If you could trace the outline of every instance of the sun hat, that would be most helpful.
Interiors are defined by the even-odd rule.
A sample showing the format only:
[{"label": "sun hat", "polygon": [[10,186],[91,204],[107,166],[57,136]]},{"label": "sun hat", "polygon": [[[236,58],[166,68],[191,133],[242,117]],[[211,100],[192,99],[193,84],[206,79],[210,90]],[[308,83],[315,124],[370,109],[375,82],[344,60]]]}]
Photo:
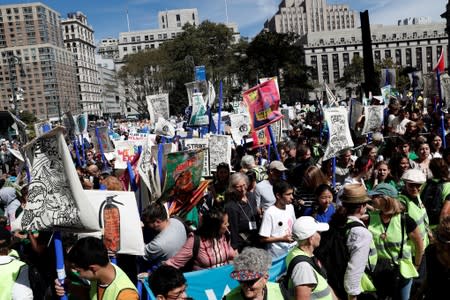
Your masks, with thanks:
[{"label": "sun hat", "polygon": [[396,198],[398,195],[398,191],[391,185],[387,183],[380,183],[372,190],[368,192],[368,196],[382,195],[387,196],[394,198]]},{"label": "sun hat", "polygon": [[271,170],[275,169],[282,172],[283,171],[289,170],[283,165],[284,164],[280,161],[275,160],[270,163],[269,168]]},{"label": "sun hat", "polygon": [[270,255],[266,250],[253,247],[246,247],[233,261],[233,265],[234,271],[229,275],[234,279],[241,282],[246,281],[256,280],[264,276],[268,271],[272,263],[272,259]]},{"label": "sun hat", "polygon": [[294,222],[293,229],[293,235],[296,239],[300,240],[304,240],[310,237],[316,232],[321,232],[329,230],[329,224],[327,223],[321,223],[314,219],[313,217],[309,216],[304,216],[299,218]]},{"label": "sun hat", "polygon": [[406,171],[405,171],[401,178],[404,181],[408,183],[422,184],[426,182],[426,178],[425,174],[421,171],[417,169],[410,169]]},{"label": "sun hat", "polygon": [[364,186],[361,184],[346,184],[343,188],[343,193],[340,198],[340,199],[343,203],[352,204],[361,204],[369,202],[371,199],[368,195],[366,190]]}]

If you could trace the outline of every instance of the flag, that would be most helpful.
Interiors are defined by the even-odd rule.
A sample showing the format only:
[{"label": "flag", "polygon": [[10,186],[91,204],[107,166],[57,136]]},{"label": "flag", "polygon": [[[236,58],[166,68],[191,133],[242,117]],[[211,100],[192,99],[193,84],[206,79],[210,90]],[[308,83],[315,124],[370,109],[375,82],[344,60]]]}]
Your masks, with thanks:
[{"label": "flag", "polygon": [[436,64],[433,69],[433,71],[438,71],[439,73],[443,73],[445,68],[444,53],[444,49],[442,48],[440,56]]},{"label": "flag", "polygon": [[324,84],[327,96],[328,104],[328,106],[335,106],[333,105],[337,104],[336,102],[336,98],[335,96],[329,87],[325,82]]}]

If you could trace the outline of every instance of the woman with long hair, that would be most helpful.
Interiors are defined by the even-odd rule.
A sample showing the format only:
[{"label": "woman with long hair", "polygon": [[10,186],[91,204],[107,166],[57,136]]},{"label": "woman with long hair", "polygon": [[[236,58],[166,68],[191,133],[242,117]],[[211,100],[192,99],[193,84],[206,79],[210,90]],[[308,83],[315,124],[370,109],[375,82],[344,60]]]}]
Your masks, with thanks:
[{"label": "woman with long hair", "polygon": [[391,170],[389,164],[385,161],[380,161],[375,164],[375,165],[372,176],[371,177],[366,183],[366,185],[369,191],[376,187],[378,184],[383,183],[388,183],[396,187],[395,181],[393,179],[391,175]]},{"label": "woman with long hair", "polygon": [[430,146],[430,154],[432,158],[442,158],[443,151],[442,144],[442,137],[438,135],[433,133],[429,136],[428,141],[428,142]]},{"label": "woman with long hair", "polygon": [[[198,270],[218,267],[230,263],[237,253],[231,246],[228,236],[229,232],[227,227],[229,226],[227,213],[221,207],[216,207],[203,215],[201,224],[195,233],[190,233],[186,242],[176,255],[167,260],[164,264],[173,266],[177,268],[185,267],[188,262],[193,261],[192,270]],[[193,251],[196,238],[198,241],[198,250],[195,257]]]},{"label": "woman with long hair", "polygon": [[302,178],[300,187],[295,191],[295,199],[293,203],[297,217],[304,215],[304,211],[306,207],[311,207],[315,203],[316,197],[314,194],[315,189],[322,184],[329,184],[329,180],[321,170],[318,166],[310,166],[305,170],[303,178]]},{"label": "woman with long hair", "polygon": [[428,143],[426,142],[420,142],[417,146],[416,151],[418,158],[414,161],[415,163],[416,164],[412,167],[422,171],[426,177],[427,178],[432,178],[433,174],[431,172],[429,168],[429,164],[431,159],[430,151],[430,147]]},{"label": "woman with long hair", "polygon": [[306,209],[304,213],[305,216],[311,216],[315,218],[318,222],[329,223],[332,217],[336,210],[333,200],[334,196],[334,192],[331,187],[327,184],[320,184],[315,190],[316,201],[313,206]]}]

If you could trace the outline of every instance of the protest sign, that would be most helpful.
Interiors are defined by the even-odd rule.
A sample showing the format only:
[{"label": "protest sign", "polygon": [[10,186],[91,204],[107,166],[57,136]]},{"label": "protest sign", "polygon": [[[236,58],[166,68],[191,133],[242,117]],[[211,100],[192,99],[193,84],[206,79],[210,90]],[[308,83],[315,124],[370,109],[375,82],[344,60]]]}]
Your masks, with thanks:
[{"label": "protest sign", "polygon": [[266,127],[259,130],[255,131],[252,132],[253,144],[252,148],[257,148],[265,146],[270,145],[271,141],[270,139],[270,135],[269,131],[267,127]]},{"label": "protest sign", "polygon": [[237,114],[229,115],[231,127],[231,134],[233,139],[236,144],[240,145],[244,137],[249,134],[251,128],[250,121],[248,114],[244,113],[242,114]]},{"label": "protest sign", "polygon": [[108,131],[109,131],[108,127],[98,127],[98,137],[96,133],[96,128],[92,128],[89,130],[89,134],[92,142],[97,153],[101,153],[99,144],[99,140],[100,140],[103,148],[103,153],[110,152],[114,152],[114,148],[112,143],[109,137]]},{"label": "protest sign", "polygon": [[346,107],[334,107],[332,108],[325,108],[324,111],[325,119],[327,123],[329,130],[329,137],[327,145],[323,159],[324,161],[336,156],[340,151],[349,148],[353,147],[353,143],[350,132],[349,127],[347,114],[348,114]]},{"label": "protest sign", "polygon": [[18,159],[23,162],[24,162],[24,158],[21,152],[18,150],[10,148],[8,148],[8,151],[12,154]]},{"label": "protest sign", "polygon": [[91,232],[100,230],[98,223],[98,216],[95,212],[91,203],[86,201],[81,184],[63,135],[63,127],[58,127],[25,145],[25,150],[30,161],[31,179],[28,190],[28,198],[24,210],[12,224],[13,230],[23,230],[27,231],[38,230],[59,230],[75,232]]},{"label": "protest sign", "polygon": [[133,192],[97,190],[85,190],[84,192],[87,202],[91,203],[102,231],[96,234],[101,236],[105,245],[109,252],[113,253],[135,255],[139,256],[144,254],[145,247],[135,195]]},{"label": "protest sign", "polygon": [[79,134],[83,134],[83,135],[88,133],[88,115],[86,111],[85,113],[84,113],[77,115],[76,120],[77,125],[79,132]]},{"label": "protest sign", "polygon": [[364,112],[365,120],[363,129],[361,134],[366,134],[370,132],[373,132],[380,131],[381,127],[383,124],[384,110],[384,106],[380,105],[375,105],[371,106],[365,106],[364,108]]},{"label": "protest sign", "polygon": [[191,107],[193,105],[192,100],[193,97],[193,93],[201,93],[206,105],[210,107],[213,105],[216,97],[216,94],[213,86],[211,82],[207,81],[196,81],[192,82],[186,83],[185,84],[187,91],[188,96],[189,104]]},{"label": "protest sign", "polygon": [[355,99],[352,99],[351,101],[350,114],[349,119],[350,117],[350,125],[351,129],[355,130],[359,119],[363,113],[364,111],[364,107],[362,104],[362,103]]},{"label": "protest sign", "polygon": [[210,135],[209,140],[209,148],[210,170],[215,171],[218,165],[223,162],[228,163],[228,165],[231,165],[231,140],[230,136],[226,135]]},{"label": "protest sign", "polygon": [[78,125],[77,124],[71,112],[69,111],[63,115],[63,124],[67,131],[67,135],[69,136],[70,140],[72,140],[76,137],[74,136],[79,133]]},{"label": "protest sign", "polygon": [[24,144],[28,142],[28,136],[26,131],[27,125],[22,121],[15,115],[9,111],[8,111],[10,115],[13,119],[17,128],[18,135],[21,142]]},{"label": "protest sign", "polygon": [[150,117],[151,122],[155,122],[160,116],[167,120],[168,120],[170,116],[169,109],[169,94],[165,93],[161,94],[159,94],[146,96],[146,99]]},{"label": "protest sign", "polygon": [[115,149],[114,152],[116,160],[115,159],[114,167],[117,169],[126,169],[127,167],[127,163],[131,161],[134,156],[138,151],[138,145],[133,141],[125,140],[127,141],[114,141],[114,145]]},{"label": "protest sign", "polygon": [[160,117],[155,125],[155,133],[164,136],[169,137],[173,137],[175,134],[175,128],[173,124],[165,119],[161,117]]},{"label": "protest sign", "polygon": [[192,138],[190,139],[185,139],[184,142],[184,146],[188,149],[186,150],[191,150],[204,149],[203,153],[204,155],[204,163],[202,172],[202,176],[210,176],[209,159],[209,150],[208,152],[209,145],[209,141],[208,139],[196,138]]},{"label": "protest sign", "polygon": [[381,69],[381,74],[380,87],[383,87],[389,85],[392,87],[396,87],[396,73],[395,69]]},{"label": "protest sign", "polygon": [[150,136],[148,136],[147,141],[143,146],[139,162],[138,163],[138,172],[142,180],[145,184],[150,192],[151,201],[158,199],[161,195],[161,188],[158,173],[155,157],[152,152],[152,148],[154,144]]},{"label": "protest sign", "polygon": [[192,104],[192,110],[191,115],[189,121],[189,126],[198,126],[209,125],[209,116],[206,114],[207,112],[206,106],[203,97],[201,93],[193,93],[191,102]]},{"label": "protest sign", "polygon": [[34,124],[35,136],[38,137],[42,135],[46,132],[50,131],[52,128],[52,126],[50,122],[49,121],[45,121],[43,122],[39,122]]},{"label": "protest sign", "polygon": [[258,130],[269,125],[270,124],[279,120],[283,117],[281,113],[278,110],[280,100],[280,96],[278,90],[276,80],[271,79],[252,88],[243,93],[243,98],[248,108],[252,127],[254,130]]}]

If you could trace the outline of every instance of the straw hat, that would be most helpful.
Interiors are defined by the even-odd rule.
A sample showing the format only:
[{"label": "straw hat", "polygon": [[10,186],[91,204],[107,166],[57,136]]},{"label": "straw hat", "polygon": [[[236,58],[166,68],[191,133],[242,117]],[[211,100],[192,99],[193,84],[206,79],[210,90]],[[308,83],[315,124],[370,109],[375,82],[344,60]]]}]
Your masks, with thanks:
[{"label": "straw hat", "polygon": [[361,204],[369,202],[372,199],[368,196],[367,192],[365,188],[362,184],[346,184],[348,185],[344,185],[343,192],[342,196],[340,198],[343,203],[352,204]]}]

